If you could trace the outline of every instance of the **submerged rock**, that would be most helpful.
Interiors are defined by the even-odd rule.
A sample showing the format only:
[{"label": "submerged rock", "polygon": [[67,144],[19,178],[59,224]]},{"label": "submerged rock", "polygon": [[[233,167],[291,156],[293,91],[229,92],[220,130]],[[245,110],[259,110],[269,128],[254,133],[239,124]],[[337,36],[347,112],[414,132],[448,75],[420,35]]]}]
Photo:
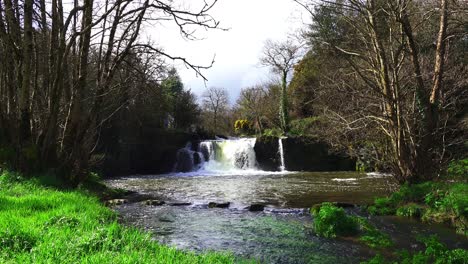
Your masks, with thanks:
[{"label": "submerged rock", "polygon": [[254,212],[259,211],[263,211],[265,207],[265,205],[261,204],[253,204],[249,206],[248,209],[249,211]]},{"label": "submerged rock", "polygon": [[188,206],[193,204],[191,202],[179,201],[170,201],[166,203],[167,205],[172,206]]},{"label": "submerged rock", "polygon": [[113,200],[108,200],[103,203],[107,206],[112,206],[121,205],[129,202],[128,201],[127,199],[111,199]]},{"label": "submerged rock", "polygon": [[161,222],[175,222],[175,216],[170,214],[166,214],[161,216],[160,215],[159,220]]},{"label": "submerged rock", "polygon": [[208,204],[208,208],[228,208],[230,206],[230,202],[219,203],[215,202],[211,202]]},{"label": "submerged rock", "polygon": [[161,206],[165,204],[165,202],[164,201],[156,200],[148,200],[144,203],[147,205],[154,206]]}]

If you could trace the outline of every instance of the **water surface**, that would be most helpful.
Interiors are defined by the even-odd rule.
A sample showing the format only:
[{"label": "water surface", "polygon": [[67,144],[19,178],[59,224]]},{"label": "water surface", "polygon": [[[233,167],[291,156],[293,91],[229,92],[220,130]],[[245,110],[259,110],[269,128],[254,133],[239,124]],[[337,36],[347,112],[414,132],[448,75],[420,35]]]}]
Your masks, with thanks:
[{"label": "water surface", "polygon": [[[312,228],[313,219],[308,212],[308,208],[317,203],[325,201],[358,204],[366,204],[372,202],[374,197],[386,195],[397,186],[389,175],[348,172],[324,172],[270,173],[252,170],[217,172],[200,170],[196,172],[148,176],[133,176],[106,181],[110,186],[122,188],[153,196],[165,201],[175,201],[190,202],[190,206],[149,206],[142,202],[125,204],[115,208],[126,222],[154,233],[154,238],[163,243],[182,249],[201,251],[208,250],[229,251],[240,257],[257,259],[267,263],[358,263],[371,257],[375,254],[371,249],[353,240],[320,238],[314,235]],[[450,230],[442,226],[429,226],[413,221],[404,221],[400,219],[377,217],[370,217],[358,209],[347,209],[348,213],[363,215],[392,236],[396,244],[400,247],[414,250],[421,249],[421,245],[416,242],[415,237],[421,234],[439,234],[443,241],[454,247],[467,247],[467,239],[456,235]],[[266,204],[266,209],[261,212],[249,212],[246,207],[254,203]],[[208,202],[231,202],[230,207],[225,209],[208,207]]]}]

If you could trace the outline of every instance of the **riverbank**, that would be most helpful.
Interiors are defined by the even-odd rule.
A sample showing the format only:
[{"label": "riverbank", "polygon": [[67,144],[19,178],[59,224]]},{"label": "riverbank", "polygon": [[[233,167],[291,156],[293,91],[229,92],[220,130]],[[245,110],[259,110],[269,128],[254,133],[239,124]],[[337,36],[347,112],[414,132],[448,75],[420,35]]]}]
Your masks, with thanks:
[{"label": "riverbank", "polygon": [[7,263],[232,263],[240,261],[228,253],[209,252],[200,254],[177,250],[171,247],[161,245],[151,239],[150,235],[134,228],[129,228],[119,224],[116,213],[102,205],[97,197],[80,190],[60,190],[44,186],[37,180],[26,180],[20,175],[4,171],[0,176],[0,263]]},{"label": "riverbank", "polygon": [[386,197],[381,197],[376,199],[373,205],[369,206],[368,211],[374,215],[393,215],[416,218],[428,223],[442,223],[450,226],[455,229],[457,233],[468,236],[468,184],[467,180],[468,172],[468,158],[463,160],[453,161],[447,170],[447,172],[436,180],[411,185],[405,184],[400,187],[399,190]]}]

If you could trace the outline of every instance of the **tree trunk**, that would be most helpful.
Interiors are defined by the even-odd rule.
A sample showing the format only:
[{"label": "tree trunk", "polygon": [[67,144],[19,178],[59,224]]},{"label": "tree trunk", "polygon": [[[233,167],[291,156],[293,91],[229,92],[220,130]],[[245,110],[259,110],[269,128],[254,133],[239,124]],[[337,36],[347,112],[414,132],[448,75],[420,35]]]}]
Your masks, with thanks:
[{"label": "tree trunk", "polygon": [[280,94],[279,118],[280,120],[281,128],[285,134],[286,133],[289,132],[289,116],[288,112],[287,83],[287,71],[283,71],[282,76],[282,84]]}]

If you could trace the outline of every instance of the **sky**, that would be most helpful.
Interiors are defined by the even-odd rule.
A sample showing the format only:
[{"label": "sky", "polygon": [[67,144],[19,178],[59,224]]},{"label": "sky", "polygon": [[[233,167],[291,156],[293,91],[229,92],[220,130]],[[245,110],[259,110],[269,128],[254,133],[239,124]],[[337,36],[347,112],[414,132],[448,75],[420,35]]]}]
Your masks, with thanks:
[{"label": "sky", "polygon": [[202,29],[196,32],[196,36],[202,40],[191,41],[185,40],[181,37],[177,28],[173,25],[165,25],[163,31],[160,27],[150,32],[151,38],[159,44],[167,53],[186,57],[192,64],[209,65],[214,57],[215,62],[212,68],[203,71],[204,76],[209,80],[205,83],[201,77],[197,77],[194,71],[186,68],[180,63],[175,62],[174,66],[178,69],[186,88],[191,90],[200,98],[206,88],[211,86],[222,87],[229,91],[230,102],[234,103],[238,96],[241,88],[245,88],[270,79],[272,75],[268,69],[259,65],[259,61],[264,43],[267,39],[278,40],[285,40],[289,34],[293,34],[301,28],[307,17],[299,5],[290,0],[220,0],[209,13],[220,22],[220,27],[230,29],[226,31],[218,30],[207,30]]}]

